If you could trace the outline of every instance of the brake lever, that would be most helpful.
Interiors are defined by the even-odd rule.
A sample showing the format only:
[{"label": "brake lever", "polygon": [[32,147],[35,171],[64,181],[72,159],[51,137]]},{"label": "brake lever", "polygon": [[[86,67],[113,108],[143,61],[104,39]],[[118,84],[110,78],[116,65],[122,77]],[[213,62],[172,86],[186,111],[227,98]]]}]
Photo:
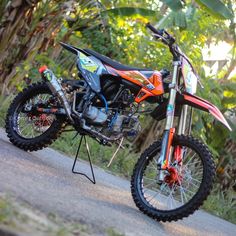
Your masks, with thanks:
[{"label": "brake lever", "polygon": [[157,30],[157,31],[160,36],[162,36],[164,35],[162,34],[167,32],[163,29],[159,29],[161,30]]},{"label": "brake lever", "polygon": [[158,34],[153,33],[153,36],[159,39],[161,39],[164,44],[168,45],[168,41],[162,36]]}]

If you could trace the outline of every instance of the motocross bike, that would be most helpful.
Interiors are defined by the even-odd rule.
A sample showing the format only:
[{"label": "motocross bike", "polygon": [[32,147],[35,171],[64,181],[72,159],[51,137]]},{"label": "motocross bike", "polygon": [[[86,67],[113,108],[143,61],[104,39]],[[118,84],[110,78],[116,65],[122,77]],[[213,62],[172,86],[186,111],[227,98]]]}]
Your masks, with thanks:
[{"label": "motocross bike", "polygon": [[155,108],[150,114],[156,120],[166,119],[166,124],[161,140],[155,142],[142,153],[135,166],[131,181],[131,190],[134,201],[139,209],[150,217],[159,221],[175,221],[191,214],[200,207],[211,191],[215,174],[215,167],[212,156],[206,145],[197,139],[190,136],[191,119],[187,119],[187,116],[191,118],[191,108],[199,109],[210,113],[218,120],[230,129],[229,125],[219,109],[207,101],[195,95],[199,80],[193,67],[186,55],[182,52],[175,42],[175,38],[164,30],[158,30],[149,23],[145,25],[152,31],[154,39],[158,39],[168,46],[173,58],[173,70],[171,74],[166,70],[156,71],[148,69],[142,69],[123,65],[90,49],[82,49],[63,43],[61,45],[76,56],[76,65],[78,69],[78,80],[69,80],[58,79],[51,70],[44,66],[39,69],[43,82],[30,85],[17,95],[10,106],[6,119],[6,131],[11,142],[18,147],[27,151],[35,151],[50,145],[60,134],[66,125],[71,125],[79,134],[90,136],[105,146],[118,142],[124,138],[134,140],[140,130],[139,115],[139,105],[144,102],[155,104]]}]

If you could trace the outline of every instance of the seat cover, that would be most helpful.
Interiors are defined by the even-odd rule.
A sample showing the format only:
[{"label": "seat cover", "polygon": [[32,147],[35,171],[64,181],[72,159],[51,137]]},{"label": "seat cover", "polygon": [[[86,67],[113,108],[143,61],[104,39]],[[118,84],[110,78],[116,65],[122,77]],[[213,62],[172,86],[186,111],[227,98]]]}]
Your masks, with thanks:
[{"label": "seat cover", "polygon": [[126,71],[131,71],[135,70],[140,71],[152,71],[152,69],[145,69],[133,67],[128,66],[124,65],[123,65],[120,63],[114,60],[110,59],[110,58],[96,52],[90,49],[84,49],[82,50],[89,54],[97,58],[105,64],[110,66],[117,70]]}]

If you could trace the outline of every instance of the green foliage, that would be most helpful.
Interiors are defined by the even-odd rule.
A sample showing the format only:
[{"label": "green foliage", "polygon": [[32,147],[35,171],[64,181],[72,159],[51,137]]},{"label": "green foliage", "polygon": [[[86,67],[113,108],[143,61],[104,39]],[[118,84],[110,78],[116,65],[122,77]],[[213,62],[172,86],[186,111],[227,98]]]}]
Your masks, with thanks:
[{"label": "green foliage", "polygon": [[1,20],[2,19],[5,7],[8,1],[9,0],[1,0],[0,3],[0,22]]},{"label": "green foliage", "polygon": [[221,0],[213,0],[215,1],[209,0],[196,0],[196,2],[200,4],[200,5],[205,7],[203,8],[215,16],[219,17],[220,18],[227,19],[231,19],[233,18],[233,14],[225,5]]},{"label": "green foliage", "polygon": [[[204,63],[202,55],[202,48],[210,44],[225,40],[232,44],[232,59],[235,59],[235,41],[235,24],[228,25],[229,22],[221,19],[230,19],[233,23],[233,10],[229,10],[220,0],[196,0],[203,8],[199,8],[190,1],[183,2],[179,0],[174,1],[166,0],[159,1],[141,0],[137,1],[117,0],[101,0],[102,4],[97,4],[97,1],[78,1],[65,15],[63,1],[51,1],[47,0],[39,3],[32,17],[32,24],[26,27],[31,29],[26,35],[32,35],[32,49],[28,56],[19,62],[17,57],[16,63],[9,61],[18,55],[20,48],[14,49],[6,64],[11,66],[16,65],[16,74],[9,84],[9,88],[18,91],[23,89],[26,85],[25,81],[29,79],[32,83],[41,80],[37,68],[46,63],[59,77],[68,78],[76,77],[77,73],[74,56],[65,50],[60,51],[58,42],[63,41],[82,48],[90,48],[125,64],[158,70],[165,68],[171,70],[172,66],[171,61],[172,57],[166,46],[159,42],[154,41],[149,31],[141,24],[135,21],[137,17],[157,23],[158,28],[164,28],[175,36],[176,40],[183,51],[189,57],[201,78],[205,88],[198,91],[198,95],[208,100],[217,106],[225,114],[235,114],[236,94],[236,82],[234,77],[227,81],[224,77],[228,69],[220,71],[219,76],[220,80],[207,77],[203,69]],[[232,124],[233,132],[228,131],[218,123],[213,123],[213,118],[207,113],[196,111],[193,118],[193,134],[207,143],[219,163],[235,163],[233,152],[225,149],[224,145],[228,142],[236,142],[236,125]],[[139,155],[121,150],[111,168],[115,173],[119,173],[124,176],[130,176],[134,163]],[[71,139],[76,133],[64,133],[52,146],[70,155],[75,155],[78,139]],[[95,141],[89,140],[92,152],[96,154],[95,163],[105,168],[115,148],[103,148]],[[34,47],[35,38],[33,37],[44,23],[52,20],[58,27],[50,35],[42,36],[46,41],[46,50],[39,50],[39,45]],[[0,97],[1,108],[0,119],[0,125],[4,126],[5,114],[12,97]],[[23,42],[27,45],[31,43],[22,31]],[[0,13],[4,7],[7,1],[0,1]],[[84,148],[82,150],[82,158],[86,157]],[[220,201],[220,196],[215,200]],[[219,207],[214,209],[219,212]],[[225,201],[231,200],[226,197]],[[44,47],[43,42],[40,46]]]},{"label": "green foliage", "polygon": [[0,102],[1,106],[0,111],[0,127],[4,127],[5,125],[5,117],[10,104],[13,99],[14,95],[9,95],[8,97],[0,96]]},{"label": "green foliage", "polygon": [[9,224],[11,220],[12,217],[14,216],[15,212],[12,207],[10,203],[7,200],[0,198],[0,224],[4,223],[5,224]]},{"label": "green foliage", "polygon": [[217,191],[215,191],[211,193],[211,194],[205,202],[203,206],[203,210],[204,209],[222,218],[230,221],[235,224],[236,224],[236,202],[235,195],[231,191],[228,195],[224,195]]},{"label": "green foliage", "polygon": [[178,11],[182,9],[183,7],[183,5],[181,0],[171,1],[173,0],[160,0],[163,2],[174,11]]},{"label": "green foliage", "polygon": [[107,235],[110,236],[123,236],[125,235],[116,231],[116,230],[112,228],[109,228],[105,231],[107,231]]},{"label": "green foliage", "polygon": [[48,235],[59,236],[90,235],[88,231],[88,225],[83,225],[77,222],[76,223],[70,222],[63,220],[54,214],[50,218],[50,214],[47,216],[42,213],[37,211],[31,207],[26,204],[19,203],[16,199],[12,199],[10,196],[6,196],[0,195],[0,229],[3,225],[3,228],[6,233],[3,235]]},{"label": "green foliage", "polygon": [[156,14],[156,12],[155,11],[143,8],[131,7],[119,7],[111,9],[102,12],[101,11],[102,15],[106,16],[106,14],[113,14],[117,16],[130,16],[139,15],[147,17],[148,16],[155,16]]},{"label": "green foliage", "polygon": [[[110,168],[107,167],[109,161],[116,149],[116,147],[110,147],[102,146],[96,141],[89,138],[87,140],[89,145],[91,154],[93,158],[93,163],[101,167],[114,173],[125,177],[129,177],[131,176],[134,165],[136,162],[139,155],[131,152],[131,149],[128,148],[124,150],[120,150],[117,155]],[[76,136],[76,132],[64,132],[62,136],[53,143],[52,147],[65,153],[71,155],[73,158],[77,150],[80,136]],[[81,148],[81,153],[80,158],[86,160],[87,160],[87,152],[84,144]]]},{"label": "green foliage", "polygon": [[158,28],[163,28],[175,26],[179,27],[181,29],[186,29],[187,27],[187,21],[185,12],[181,9],[177,11],[173,11],[169,12],[160,22],[159,21]]}]

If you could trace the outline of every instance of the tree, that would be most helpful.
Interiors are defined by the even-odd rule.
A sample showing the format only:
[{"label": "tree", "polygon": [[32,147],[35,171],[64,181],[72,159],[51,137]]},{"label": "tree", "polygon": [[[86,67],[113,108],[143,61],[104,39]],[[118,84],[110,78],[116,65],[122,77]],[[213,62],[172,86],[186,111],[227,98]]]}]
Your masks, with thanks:
[{"label": "tree", "polygon": [[0,82],[3,86],[0,88],[3,95],[12,83],[16,84],[21,82],[27,74],[27,70],[33,65],[32,63],[38,55],[47,52],[47,56],[52,59],[56,59],[59,55],[62,48],[54,43],[60,40],[67,41],[71,35],[78,31],[87,29],[92,26],[103,25],[103,19],[99,16],[101,6],[94,0],[86,1],[82,0],[78,1],[71,0],[67,1],[57,0],[52,1],[46,0],[44,2],[40,1],[13,0],[8,3],[5,8],[4,15],[1,22],[0,29]]},{"label": "tree", "polygon": [[[18,53],[18,48],[21,47],[21,38],[27,31],[28,26],[32,19],[34,7],[36,6],[39,1],[35,0],[28,1],[14,0],[10,2],[5,6],[4,6],[2,2],[2,9],[5,7],[5,12],[4,10],[0,28],[0,78],[7,78],[12,69],[11,67],[15,64],[12,64],[12,58],[16,57]],[[7,84],[3,84],[4,88]],[[1,79],[0,82],[4,81]],[[5,3],[6,4],[6,0]]]},{"label": "tree", "polygon": [[[174,34],[181,48],[191,59],[202,79],[205,89],[198,92],[200,96],[209,100],[209,94],[211,94],[210,99],[212,103],[217,105],[223,113],[231,112],[235,114],[235,103],[236,99],[235,94],[236,85],[234,79],[226,80],[231,71],[235,68],[235,22],[233,13],[235,9],[232,1],[227,1],[229,7],[217,8],[217,2],[221,5],[218,1],[200,1],[187,1],[184,3],[181,1],[162,1],[163,5],[156,5],[156,9],[149,9],[146,13],[139,5],[133,8],[124,6],[119,6],[116,0],[116,8],[109,10],[109,14],[112,14],[109,19],[111,26],[111,31],[114,36],[114,41],[120,48],[120,54],[125,55],[126,59],[125,63],[159,69],[170,66],[170,56],[165,48],[160,44],[152,42],[146,31],[140,24],[138,27],[134,20],[139,15],[140,15],[152,22],[157,22],[158,27],[164,27],[173,34]],[[194,116],[194,135],[204,140],[210,147],[212,151],[217,158],[218,177],[220,182],[224,189],[232,188],[234,180],[233,175],[236,168],[236,164],[234,160],[236,143],[236,138],[223,127],[217,124],[212,125],[212,118],[207,114],[197,112]],[[220,72],[218,76],[221,79],[217,80],[206,76],[202,67],[204,63],[201,52],[202,47],[221,40],[225,40],[232,45],[232,54],[231,61],[227,69]],[[145,126],[143,131],[136,140],[135,145],[135,150],[141,151],[147,147],[155,139],[159,137],[158,128],[161,124],[152,120],[145,119],[145,123],[150,124]],[[203,8],[196,4],[200,2],[207,4]],[[164,17],[158,14],[164,10]],[[233,132],[235,133],[235,127],[232,123]],[[140,36],[137,32],[142,32],[144,33]],[[158,13],[152,14],[153,10]],[[227,22],[223,20],[229,18]],[[214,14],[211,13],[215,10]],[[169,8],[162,6],[168,6]],[[230,178],[225,176],[231,176]]]}]

